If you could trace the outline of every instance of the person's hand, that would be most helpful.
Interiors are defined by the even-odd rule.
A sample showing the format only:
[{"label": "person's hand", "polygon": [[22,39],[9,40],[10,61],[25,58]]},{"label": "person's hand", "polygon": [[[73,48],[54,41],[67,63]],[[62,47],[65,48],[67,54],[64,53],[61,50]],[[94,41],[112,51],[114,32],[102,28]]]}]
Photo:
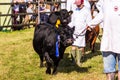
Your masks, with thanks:
[{"label": "person's hand", "polygon": [[92,28],[88,26],[87,25],[87,30],[92,31]]}]

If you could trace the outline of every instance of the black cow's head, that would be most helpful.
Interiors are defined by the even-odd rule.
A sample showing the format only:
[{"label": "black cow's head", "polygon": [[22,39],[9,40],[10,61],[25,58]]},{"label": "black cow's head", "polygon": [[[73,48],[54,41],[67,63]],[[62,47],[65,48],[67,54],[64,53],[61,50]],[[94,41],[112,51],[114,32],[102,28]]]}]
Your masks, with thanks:
[{"label": "black cow's head", "polygon": [[58,31],[59,29],[60,40],[61,44],[65,47],[67,47],[71,45],[72,45],[73,41],[74,41],[73,36],[74,30],[75,28],[74,27],[72,28],[68,26],[64,27],[59,27]]},{"label": "black cow's head", "polygon": [[60,16],[61,24],[66,25],[71,21],[71,14],[74,12],[70,11],[69,12],[65,9],[61,9],[63,10],[60,10]]},{"label": "black cow's head", "polygon": [[60,9],[62,10],[51,13],[48,19],[48,23],[55,25],[58,24],[56,25],[61,25],[61,24],[66,26],[70,21],[71,19],[70,20],[72,12],[73,11],[69,11],[69,12],[65,9]]},{"label": "black cow's head", "polygon": [[69,11],[69,13],[66,9],[62,9],[59,11],[51,13],[48,19],[48,23],[49,23],[57,27],[57,30],[59,34],[61,39],[60,39],[62,44],[66,47],[72,44],[73,42],[73,36],[74,28],[70,28],[68,25],[68,23],[69,23],[71,19],[70,20],[72,12],[73,11]]}]

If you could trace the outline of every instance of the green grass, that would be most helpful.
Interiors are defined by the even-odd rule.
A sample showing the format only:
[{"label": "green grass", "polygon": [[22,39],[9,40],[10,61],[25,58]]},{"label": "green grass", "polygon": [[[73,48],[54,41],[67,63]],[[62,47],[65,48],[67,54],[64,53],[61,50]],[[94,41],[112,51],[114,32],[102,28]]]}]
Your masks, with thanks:
[{"label": "green grass", "polygon": [[39,65],[39,58],[35,51],[33,50],[32,43],[34,28],[30,28],[32,29],[20,30],[22,31],[4,32],[0,32],[0,80],[106,80],[106,77],[104,73],[103,75],[103,67],[102,58],[101,54],[99,50],[99,46],[100,42],[98,41],[97,40],[96,47],[96,51],[95,53],[91,53],[88,47],[86,49],[86,53],[84,57],[84,59],[82,59],[82,65],[81,67],[75,66],[72,65],[71,60],[69,53],[70,47],[67,48],[65,52],[64,58],[61,61],[58,68],[58,72],[57,75],[49,75],[45,74],[46,67],[40,68]]}]

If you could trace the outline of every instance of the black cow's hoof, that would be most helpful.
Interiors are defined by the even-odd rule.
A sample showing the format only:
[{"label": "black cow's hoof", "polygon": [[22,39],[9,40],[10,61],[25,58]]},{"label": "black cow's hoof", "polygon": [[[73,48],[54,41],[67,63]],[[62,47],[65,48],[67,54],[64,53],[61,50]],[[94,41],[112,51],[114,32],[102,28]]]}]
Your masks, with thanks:
[{"label": "black cow's hoof", "polygon": [[52,74],[55,75],[57,74],[57,68],[54,68]]},{"label": "black cow's hoof", "polygon": [[41,65],[40,64],[40,68],[45,66]]},{"label": "black cow's hoof", "polygon": [[95,50],[92,50],[92,53],[95,53]]},{"label": "black cow's hoof", "polygon": [[40,64],[40,67],[44,67],[44,65],[42,64]]},{"label": "black cow's hoof", "polygon": [[52,75],[56,75],[57,73],[57,71],[56,71],[52,73]]},{"label": "black cow's hoof", "polygon": [[46,74],[51,74],[51,70],[49,69],[47,69],[46,72]]}]

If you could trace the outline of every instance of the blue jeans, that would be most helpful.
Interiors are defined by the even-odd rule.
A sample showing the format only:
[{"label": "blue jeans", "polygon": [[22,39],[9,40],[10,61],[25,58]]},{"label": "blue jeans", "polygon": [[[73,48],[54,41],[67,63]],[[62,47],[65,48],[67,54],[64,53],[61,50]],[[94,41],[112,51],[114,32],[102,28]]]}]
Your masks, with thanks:
[{"label": "blue jeans", "polygon": [[116,64],[118,64],[118,71],[120,71],[120,54],[112,52],[102,52],[103,59],[104,73],[107,73],[116,72]]}]

